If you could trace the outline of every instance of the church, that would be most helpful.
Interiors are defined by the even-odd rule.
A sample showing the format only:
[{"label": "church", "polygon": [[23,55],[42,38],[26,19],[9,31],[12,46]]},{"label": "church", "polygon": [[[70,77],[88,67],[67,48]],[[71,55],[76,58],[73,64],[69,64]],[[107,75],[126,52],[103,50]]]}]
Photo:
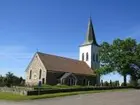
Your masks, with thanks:
[{"label": "church", "polygon": [[100,78],[97,74],[96,76],[95,70],[99,68],[100,67],[99,54],[99,47],[100,47],[97,42],[96,39],[95,35],[91,18],[89,20],[87,32],[86,37],[84,43],[79,46],[79,60],[63,57],[55,55],[48,54],[40,52],[36,52],[33,57],[28,66],[25,72],[26,72],[26,85],[32,86],[34,85],[38,85],[39,81],[40,82],[43,84],[55,85],[59,84],[72,86],[70,85],[95,85],[99,84],[100,80]]}]

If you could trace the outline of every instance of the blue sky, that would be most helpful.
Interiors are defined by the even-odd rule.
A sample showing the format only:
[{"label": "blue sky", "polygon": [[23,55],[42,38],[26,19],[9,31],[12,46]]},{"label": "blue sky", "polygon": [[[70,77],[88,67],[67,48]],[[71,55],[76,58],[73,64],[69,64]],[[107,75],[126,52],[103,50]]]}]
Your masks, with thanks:
[{"label": "blue sky", "polygon": [[[140,8],[140,0],[0,0],[0,74],[4,74],[9,71],[11,71],[20,76],[24,76],[24,72],[26,68],[34,53],[38,50],[42,52],[49,53],[72,58],[78,59],[79,50],[78,47],[84,40],[87,29],[87,25],[90,14],[92,19],[97,40],[100,45],[103,41],[112,42],[113,39],[117,38],[121,38],[123,39],[129,37],[135,38],[140,43],[140,16],[139,12]],[[114,79],[112,80],[119,79],[122,81],[122,79],[119,75],[108,75],[104,77],[105,80]]]}]

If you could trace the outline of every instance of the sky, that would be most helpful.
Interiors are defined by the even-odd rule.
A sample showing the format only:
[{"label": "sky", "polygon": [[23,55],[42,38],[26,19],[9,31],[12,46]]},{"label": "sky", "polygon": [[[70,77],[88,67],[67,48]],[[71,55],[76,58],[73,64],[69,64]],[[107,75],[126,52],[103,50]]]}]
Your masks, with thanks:
[{"label": "sky", "polygon": [[[129,37],[135,38],[140,43],[140,12],[139,14],[140,6],[140,0],[0,0],[0,74],[3,75],[9,71],[13,72],[16,75],[25,77],[25,70],[36,51],[38,51],[62,56],[77,59],[79,58],[79,45],[83,43],[86,34],[88,21],[91,15],[97,42],[100,44],[105,41],[111,43],[115,38],[119,38],[123,39]],[[118,80],[122,81],[122,77],[120,75],[108,74],[110,75],[103,76],[102,79],[107,80]]]}]

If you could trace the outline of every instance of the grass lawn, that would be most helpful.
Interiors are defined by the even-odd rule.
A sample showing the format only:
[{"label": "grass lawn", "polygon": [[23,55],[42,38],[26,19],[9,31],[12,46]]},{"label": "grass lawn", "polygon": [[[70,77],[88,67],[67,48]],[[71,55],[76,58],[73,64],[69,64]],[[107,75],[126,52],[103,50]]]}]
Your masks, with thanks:
[{"label": "grass lawn", "polygon": [[18,95],[10,93],[8,93],[0,92],[0,100],[6,100],[15,101],[30,100],[40,99],[47,98],[59,97],[66,96],[74,95],[83,94],[97,93],[104,92],[108,92],[119,91],[123,91],[121,92],[131,90],[133,89],[115,89],[113,90],[99,90],[89,91],[85,91],[71,92],[59,93],[49,94],[41,95],[27,96]]}]

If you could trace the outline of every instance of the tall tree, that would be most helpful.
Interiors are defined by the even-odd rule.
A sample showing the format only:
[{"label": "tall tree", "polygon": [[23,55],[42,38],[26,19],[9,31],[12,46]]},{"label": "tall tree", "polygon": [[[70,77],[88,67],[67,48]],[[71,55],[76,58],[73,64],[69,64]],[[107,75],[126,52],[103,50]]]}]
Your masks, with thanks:
[{"label": "tall tree", "polygon": [[126,77],[127,75],[131,75],[133,72],[134,71],[130,68],[130,64],[134,62],[136,59],[136,54],[135,54],[136,52],[137,44],[135,40],[130,38],[128,38],[124,40],[119,39],[115,39],[112,44],[106,43],[108,42],[102,42],[104,43],[100,46],[102,46],[100,50],[100,59],[103,65],[103,67],[102,67],[98,70],[96,71],[99,73],[104,74],[114,71],[116,71],[121,74],[124,78],[124,84],[126,87],[126,80],[127,82]]},{"label": "tall tree", "polygon": [[130,64],[132,65],[130,65],[132,70],[130,76],[131,74],[131,83],[136,86],[137,86],[137,80],[140,79],[140,44],[137,44],[136,48],[135,49],[134,55],[135,55],[133,58],[133,62]]},{"label": "tall tree", "polygon": [[12,85],[13,85],[14,74],[10,72],[9,71],[6,75],[6,81],[5,81],[7,86],[10,87]]}]

